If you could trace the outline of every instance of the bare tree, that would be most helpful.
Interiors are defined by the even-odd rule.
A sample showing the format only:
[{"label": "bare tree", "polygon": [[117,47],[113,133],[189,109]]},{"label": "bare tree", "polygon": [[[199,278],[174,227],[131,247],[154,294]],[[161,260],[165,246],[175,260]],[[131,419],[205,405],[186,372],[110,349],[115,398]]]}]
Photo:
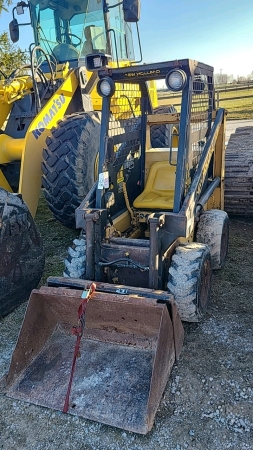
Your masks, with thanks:
[{"label": "bare tree", "polygon": [[214,84],[216,85],[220,85],[227,84],[231,78],[232,77],[233,79],[233,75],[229,75],[225,73],[221,73],[215,73],[214,76]]}]

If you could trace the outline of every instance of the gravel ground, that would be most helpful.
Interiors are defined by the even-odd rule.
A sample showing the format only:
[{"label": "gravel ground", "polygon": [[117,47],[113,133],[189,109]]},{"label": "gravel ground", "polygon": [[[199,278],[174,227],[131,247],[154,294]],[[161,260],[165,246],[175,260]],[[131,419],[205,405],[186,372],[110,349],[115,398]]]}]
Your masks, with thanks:
[{"label": "gravel ground", "polygon": [[[141,449],[154,450],[162,449],[179,450],[187,449],[218,450],[228,449],[239,450],[253,449],[253,364],[252,289],[253,241],[252,222],[240,219],[231,219],[231,228],[229,253],[225,269],[214,274],[212,296],[213,303],[204,321],[200,324],[184,324],[185,338],[183,350],[178,364],[174,367],[158,411],[153,429],[148,435],[142,436],[62,413],[8,398],[4,394],[0,394],[0,449],[7,450],[57,449],[94,450],[137,450]],[[6,373],[25,310],[25,304],[0,321],[1,340],[0,345],[0,377]],[[55,251],[61,261],[63,255],[59,248]]]}]

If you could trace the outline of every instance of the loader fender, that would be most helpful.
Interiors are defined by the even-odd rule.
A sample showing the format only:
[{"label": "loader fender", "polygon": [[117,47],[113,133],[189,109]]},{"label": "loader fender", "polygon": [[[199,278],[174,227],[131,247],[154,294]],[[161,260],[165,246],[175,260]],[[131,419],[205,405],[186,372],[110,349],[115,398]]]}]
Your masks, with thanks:
[{"label": "loader fender", "polygon": [[34,217],[37,208],[39,196],[41,188],[41,171],[42,151],[46,138],[50,135],[51,130],[66,113],[66,111],[71,102],[78,85],[78,80],[73,70],[59,88],[42,109],[36,117],[31,123],[24,139],[18,140],[23,146],[21,162],[19,188],[19,192],[28,206],[31,213]]}]

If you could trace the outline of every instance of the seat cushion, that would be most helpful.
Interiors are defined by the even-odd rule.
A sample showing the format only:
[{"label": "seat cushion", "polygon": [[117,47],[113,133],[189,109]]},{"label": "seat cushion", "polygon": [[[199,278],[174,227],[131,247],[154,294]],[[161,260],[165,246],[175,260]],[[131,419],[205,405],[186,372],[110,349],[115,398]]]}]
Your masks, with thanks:
[{"label": "seat cushion", "polygon": [[155,163],[151,166],[145,188],[143,192],[137,197],[133,203],[133,207],[140,209],[148,209],[155,210],[159,209],[166,210],[172,210],[174,203],[174,189],[173,189],[175,182],[175,166],[171,166],[168,161],[161,161]]},{"label": "seat cushion", "polygon": [[133,204],[134,207],[138,209],[150,209],[154,210],[158,209],[167,210],[171,210],[173,209],[174,201],[174,191],[172,190],[164,191],[166,190],[160,191],[154,189],[146,193],[145,190],[136,198]]}]

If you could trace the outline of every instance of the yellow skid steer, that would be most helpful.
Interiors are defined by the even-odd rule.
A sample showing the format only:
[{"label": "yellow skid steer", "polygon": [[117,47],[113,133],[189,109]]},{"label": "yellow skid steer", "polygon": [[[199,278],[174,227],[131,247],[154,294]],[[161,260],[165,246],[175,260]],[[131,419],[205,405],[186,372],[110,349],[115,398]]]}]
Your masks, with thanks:
[{"label": "yellow skid steer", "polygon": [[[27,311],[5,383],[5,391],[10,396],[144,434],[151,429],[160,400],[174,362],[179,356],[183,341],[182,321],[198,322],[203,319],[210,302],[212,271],[224,267],[228,245],[228,218],[224,210],[224,131],[226,115],[223,109],[216,110],[214,102],[213,67],[188,59],[122,68],[109,68],[104,54],[104,65],[98,72],[97,92],[103,98],[98,166],[98,179],[76,211],[76,226],[82,231],[69,250],[65,264],[64,277],[49,278],[47,286],[32,292]],[[150,100],[148,85],[151,80],[163,80],[170,91],[181,93],[181,107],[179,112],[155,113]],[[131,116],[115,121],[118,103],[129,111],[128,92],[125,88],[125,83],[141,94],[138,111],[133,111]],[[151,146],[151,128],[155,125],[164,135],[179,130],[169,140],[169,146]],[[87,67],[94,71],[98,55],[90,55],[86,61]]]}]

